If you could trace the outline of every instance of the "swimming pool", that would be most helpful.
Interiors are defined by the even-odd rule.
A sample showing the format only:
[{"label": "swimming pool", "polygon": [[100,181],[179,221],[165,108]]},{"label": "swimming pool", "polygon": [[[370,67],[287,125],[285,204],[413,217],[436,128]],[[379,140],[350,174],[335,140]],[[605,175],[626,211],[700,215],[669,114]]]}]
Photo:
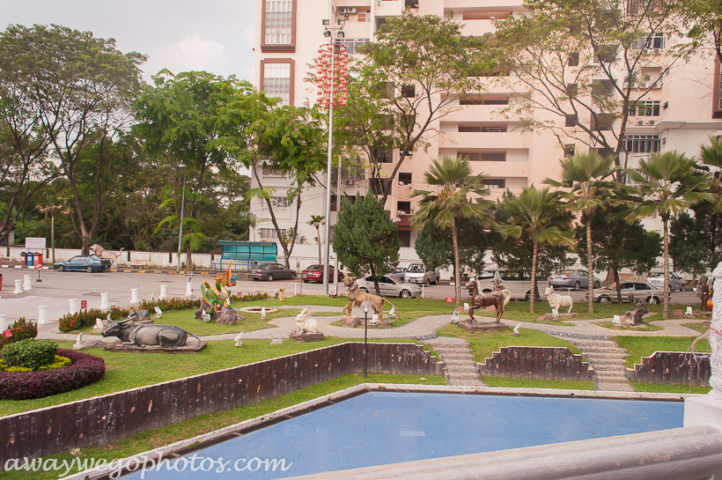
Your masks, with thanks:
[{"label": "swimming pool", "polygon": [[[370,392],[199,450],[186,456],[170,470],[166,467],[145,472],[145,478],[158,480],[256,478],[270,479],[434,458],[646,432],[682,427],[684,406],[682,402],[561,397],[536,397],[442,393]],[[273,472],[270,460],[284,460]],[[141,473],[133,473],[123,478],[140,479]]]}]

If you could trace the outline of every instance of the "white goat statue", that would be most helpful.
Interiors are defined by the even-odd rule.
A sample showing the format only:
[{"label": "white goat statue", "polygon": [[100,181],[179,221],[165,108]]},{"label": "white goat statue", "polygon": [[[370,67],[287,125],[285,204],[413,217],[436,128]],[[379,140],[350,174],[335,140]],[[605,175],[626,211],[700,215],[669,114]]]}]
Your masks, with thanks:
[{"label": "white goat statue", "polygon": [[561,295],[554,292],[553,287],[546,287],[545,295],[550,306],[552,310],[552,315],[554,320],[557,320],[559,316],[559,312],[558,311],[560,307],[569,307],[567,313],[571,313],[574,304],[572,296],[566,295]]},{"label": "white goat statue", "polygon": [[297,333],[300,334],[305,333],[309,333],[314,334],[318,332],[318,324],[317,320],[313,318],[307,318],[315,312],[306,312],[306,307],[296,316],[297,324]]}]

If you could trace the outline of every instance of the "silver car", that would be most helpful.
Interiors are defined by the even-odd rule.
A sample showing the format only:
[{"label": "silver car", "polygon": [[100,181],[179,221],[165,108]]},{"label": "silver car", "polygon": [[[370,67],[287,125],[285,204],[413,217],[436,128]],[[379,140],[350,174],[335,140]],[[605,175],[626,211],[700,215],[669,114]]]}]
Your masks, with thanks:
[{"label": "silver car", "polygon": [[[683,278],[678,274],[670,271],[669,278],[669,284],[671,292],[678,291],[683,291],[685,287]],[[656,273],[650,273],[647,278],[647,282],[659,289],[664,289],[664,275],[661,271]]]},{"label": "silver car", "polygon": [[[587,289],[588,287],[588,271],[581,269],[568,269],[561,272],[553,274],[549,278],[550,285],[556,288],[571,288],[578,290],[582,288]],[[593,276],[594,288],[601,288],[601,282],[599,278]]]},{"label": "silver car", "polygon": [[[659,289],[646,282],[635,281],[633,282],[625,282],[621,284],[621,293],[622,301],[632,303],[643,300],[650,304],[657,304],[661,303],[664,297],[663,293],[663,289]],[[617,293],[615,288],[593,289],[593,297],[595,302],[604,303],[609,303],[616,302],[617,298]]]},{"label": "silver car", "polygon": [[[421,293],[421,289],[418,285],[402,282],[394,277],[387,275],[378,278],[379,287],[381,295],[386,296],[394,296],[403,298],[418,297]],[[358,280],[357,281],[360,290],[367,293],[376,293],[372,275]]]}]

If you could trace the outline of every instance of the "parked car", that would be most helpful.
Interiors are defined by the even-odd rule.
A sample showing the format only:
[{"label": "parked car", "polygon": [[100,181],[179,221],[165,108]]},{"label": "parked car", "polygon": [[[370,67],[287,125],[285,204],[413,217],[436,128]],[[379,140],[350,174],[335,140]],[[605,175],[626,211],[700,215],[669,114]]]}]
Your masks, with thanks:
[{"label": "parked car", "polygon": [[[323,282],[323,275],[324,265],[312,265],[302,271],[303,282],[307,283],[310,282]],[[333,282],[334,271],[335,271],[333,266],[329,266],[328,282]],[[343,273],[338,272],[338,280],[341,281],[344,277]]]},{"label": "parked car", "polygon": [[263,264],[251,270],[248,277],[254,280],[260,280],[271,281],[281,279],[296,279],[296,272],[285,267],[284,265],[276,263],[272,263],[270,264]]},{"label": "parked car", "polygon": [[[517,271],[511,271],[495,269],[488,269],[476,276],[480,293],[489,293],[493,291],[495,279],[498,276],[504,289],[508,290],[511,294],[511,298],[515,300],[530,300],[531,296],[531,278],[528,273]],[[549,284],[544,274],[537,274],[537,289],[541,296]],[[467,286],[470,297],[473,293],[473,287],[470,281]]]},{"label": "parked car", "polygon": [[406,272],[406,268],[404,267],[397,267],[393,272],[388,274],[388,275],[393,277],[402,282],[404,281],[405,274]]},{"label": "parked car", "polygon": [[404,281],[408,283],[438,285],[439,281],[439,273],[436,271],[427,270],[423,263],[412,263],[406,270],[404,277]]},{"label": "parked car", "polygon": [[[581,269],[568,269],[559,273],[555,273],[549,277],[549,281],[550,285],[556,288],[562,287],[563,288],[571,288],[578,290],[582,288],[587,289],[588,287],[588,271]],[[594,288],[601,288],[601,282],[599,278],[593,276]]]},{"label": "parked car", "polygon": [[[394,277],[387,275],[378,278],[379,287],[381,295],[386,296],[395,296],[403,298],[418,297],[421,293],[421,289],[418,285],[400,281]],[[362,279],[356,280],[360,290],[367,293],[375,293],[374,281],[372,276],[367,276]]]},{"label": "parked car", "polygon": [[[682,276],[674,272],[670,272],[669,277],[670,292],[677,291],[684,291],[685,287],[684,284],[684,280]],[[664,276],[663,272],[654,272],[648,274],[647,278],[647,282],[659,289],[663,289],[664,285]]]},{"label": "parked car", "polygon": [[[621,284],[621,291],[622,301],[632,303],[640,300],[644,300],[649,304],[656,304],[661,303],[664,297],[663,293],[663,289],[657,288],[647,282],[636,281],[632,282],[625,282]],[[594,302],[605,303],[609,303],[617,301],[617,293],[615,288],[592,289]]]},{"label": "parked car", "polygon": [[54,263],[53,267],[59,272],[68,271],[85,271],[89,273],[96,272],[102,272],[111,268],[111,261],[108,259],[101,259],[100,257],[93,255],[89,255],[85,256],[81,255],[79,256],[75,256],[68,260]]}]

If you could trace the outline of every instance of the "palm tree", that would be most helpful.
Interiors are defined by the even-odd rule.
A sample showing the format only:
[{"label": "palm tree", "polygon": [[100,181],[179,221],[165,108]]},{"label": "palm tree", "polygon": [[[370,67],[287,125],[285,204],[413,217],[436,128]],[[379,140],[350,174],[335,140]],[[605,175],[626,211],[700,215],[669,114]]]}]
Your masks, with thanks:
[{"label": "palm tree", "polygon": [[[710,146],[700,145],[700,155],[702,162],[706,165],[722,168],[722,140],[710,135],[709,139],[710,141]],[[719,212],[722,211],[722,195],[720,194],[722,191],[722,182],[719,178],[715,177],[714,185],[717,196],[715,203],[715,211]]]},{"label": "palm tree", "polygon": [[[483,185],[484,175],[472,175],[470,162],[466,159],[444,156],[441,162],[434,160],[425,175],[425,182],[432,187],[440,187],[440,191],[414,190],[411,197],[420,197],[419,206],[411,219],[411,223],[417,230],[421,230],[426,224],[431,224],[443,230],[450,231],[454,253],[454,264],[456,307],[461,306],[460,269],[458,238],[458,225],[465,219],[474,219],[490,223],[491,219],[488,213],[492,202],[482,198],[490,193]],[[471,198],[471,193],[478,195],[476,201]]]},{"label": "palm tree", "polygon": [[614,184],[606,180],[614,174],[613,159],[605,159],[596,153],[577,154],[560,162],[562,169],[562,182],[546,178],[545,183],[558,187],[562,187],[571,183],[571,190],[559,192],[560,196],[566,200],[566,208],[571,211],[581,213],[581,221],[586,228],[588,283],[588,314],[594,314],[592,289],[594,285],[593,281],[594,261],[592,254],[592,238],[591,219],[596,210],[601,207],[606,194]]},{"label": "palm tree", "polygon": [[663,318],[669,318],[669,221],[671,217],[703,200],[712,201],[714,196],[703,191],[708,187],[708,175],[704,172],[699,170],[696,162],[675,151],[671,151],[663,154],[654,154],[647,160],[640,160],[638,170],[628,170],[629,178],[639,185],[632,209],[627,218],[630,222],[643,218],[658,215],[663,222],[664,295]]},{"label": "palm tree", "polygon": [[322,253],[320,227],[325,224],[325,217],[321,215],[311,215],[311,220],[307,223],[312,226],[316,228],[317,232],[317,239],[319,254],[319,258],[318,263],[321,264],[322,262]]},{"label": "palm tree", "polygon": [[556,195],[550,192],[549,188],[538,190],[533,185],[523,189],[518,197],[511,195],[506,198],[502,206],[509,214],[509,223],[500,226],[499,230],[502,235],[519,238],[524,234],[531,239],[533,247],[532,258],[530,307],[530,313],[534,313],[537,290],[537,269],[539,245],[545,243],[556,245],[565,243],[571,246],[574,242],[572,235],[568,228],[568,218],[562,214],[562,207]]}]

